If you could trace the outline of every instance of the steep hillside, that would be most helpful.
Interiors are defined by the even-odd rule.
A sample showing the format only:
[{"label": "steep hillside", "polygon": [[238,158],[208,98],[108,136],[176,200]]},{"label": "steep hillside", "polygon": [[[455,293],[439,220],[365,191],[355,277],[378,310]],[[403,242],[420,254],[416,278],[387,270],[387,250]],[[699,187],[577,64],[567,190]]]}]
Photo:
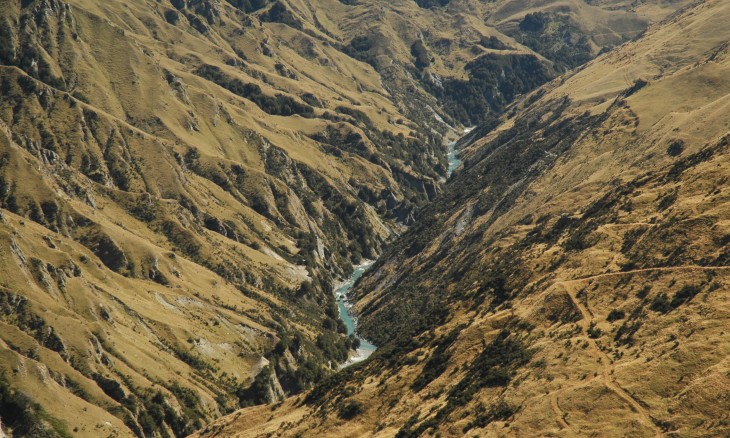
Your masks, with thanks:
[{"label": "steep hillside", "polygon": [[240,406],[283,400],[333,373],[352,351],[353,339],[345,336],[332,293],[332,283],[352,271],[352,264],[381,254],[385,243],[414,223],[416,212],[441,192],[447,169],[444,138],[453,138],[456,128],[500,116],[509,102],[605,49],[630,39],[679,2],[572,2],[457,1],[435,7],[414,1],[178,0],[164,1],[0,0],[0,326],[0,419],[16,434],[181,436]]},{"label": "steep hillside", "polygon": [[708,0],[680,10],[639,38],[553,81],[511,106],[498,125],[483,126],[463,141],[464,166],[437,197],[356,286],[361,330],[381,346],[369,361],[330,378],[307,395],[290,399],[279,406],[246,409],[208,426],[199,436],[297,436],[577,436],[725,436],[729,434],[730,344],[730,74],[730,4],[721,0]]},{"label": "steep hillside", "polygon": [[[588,2],[577,0],[554,2],[514,0],[480,1],[417,0],[418,8],[414,9],[412,0],[389,2],[358,0],[344,18],[334,19],[351,38],[344,51],[355,58],[369,63],[381,74],[385,87],[411,116],[421,124],[432,125],[435,113],[448,126],[473,125],[499,116],[506,105],[519,95],[561,72],[590,60],[598,53],[636,36],[646,28],[648,22],[664,16],[688,1]],[[433,127],[439,129],[440,122]]]}]

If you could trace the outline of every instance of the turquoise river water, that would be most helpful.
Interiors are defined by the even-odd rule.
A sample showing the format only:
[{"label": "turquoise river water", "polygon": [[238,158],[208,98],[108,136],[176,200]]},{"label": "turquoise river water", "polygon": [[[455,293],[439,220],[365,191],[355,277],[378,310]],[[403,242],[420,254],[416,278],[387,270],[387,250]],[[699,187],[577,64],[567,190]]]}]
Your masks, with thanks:
[{"label": "turquoise river water", "polygon": [[353,273],[348,280],[341,284],[335,289],[335,293],[340,316],[347,328],[347,335],[355,333],[360,341],[360,345],[355,354],[344,366],[364,360],[368,357],[375,351],[377,347],[356,334],[357,322],[350,310],[351,306],[348,300],[347,295],[357,281],[362,275],[375,262],[371,261],[367,261],[355,267]]},{"label": "turquoise river water", "polygon": [[[364,360],[369,356],[378,348],[361,337],[356,333],[357,327],[357,322],[351,311],[351,305],[348,300],[347,296],[357,280],[373,265],[374,261],[366,261],[356,267],[348,280],[340,284],[335,290],[336,299],[340,317],[346,325],[348,335],[355,333],[361,343],[355,354],[342,367]],[[458,157],[458,152],[455,148],[456,141],[448,143],[448,176],[451,176],[453,172],[462,162]],[[464,131],[464,133],[469,133],[470,129]]]}]

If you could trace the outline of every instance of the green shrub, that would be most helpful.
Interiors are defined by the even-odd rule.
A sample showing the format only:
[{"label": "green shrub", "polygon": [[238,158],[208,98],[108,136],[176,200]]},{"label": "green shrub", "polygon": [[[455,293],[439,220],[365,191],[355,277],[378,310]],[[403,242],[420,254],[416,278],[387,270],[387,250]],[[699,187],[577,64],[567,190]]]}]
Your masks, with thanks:
[{"label": "green shrub", "polygon": [[690,301],[701,291],[702,287],[698,285],[684,285],[680,290],[676,292],[671,301],[669,305],[670,305],[672,309],[675,309],[681,305],[686,303]]},{"label": "green shrub", "polygon": [[682,140],[673,140],[669,145],[667,149],[667,154],[673,157],[679,156],[682,152],[684,149],[684,141]]},{"label": "green shrub", "polygon": [[622,319],[625,317],[625,312],[621,310],[617,309],[612,309],[607,316],[607,321],[612,322]]},{"label": "green shrub", "polygon": [[411,49],[411,54],[415,59],[415,66],[420,70],[425,68],[429,66],[431,62],[431,57],[422,40],[418,39],[412,44]]},{"label": "green shrub", "polygon": [[650,309],[657,312],[662,313],[666,313],[673,309],[666,293],[662,292],[654,298],[650,305]]},{"label": "green shrub", "polygon": [[268,114],[284,116],[299,115],[307,117],[311,117],[314,111],[312,107],[306,104],[301,103],[289,96],[278,94],[271,96],[264,94],[260,86],[256,84],[249,83],[245,83],[238,79],[227,76],[220,68],[210,65],[204,65],[194,72],[199,76],[209,80],[233,93],[251,101]]},{"label": "green shrub", "polygon": [[554,75],[545,64],[533,55],[503,55],[491,53],[482,56],[468,63],[465,68],[469,75],[469,80],[451,79],[445,79],[441,87],[425,82],[427,89],[442,102],[444,109],[461,123],[475,125],[485,120],[485,116],[491,114],[499,114],[517,95],[528,92],[551,79]]},{"label": "green shrub", "polygon": [[466,426],[463,428],[463,432],[467,432],[473,428],[483,428],[494,421],[504,421],[510,418],[518,411],[517,407],[508,403],[503,400],[499,400],[487,409],[483,405],[479,407],[476,413],[476,418]]},{"label": "green shrub", "polygon": [[260,16],[261,21],[266,22],[273,22],[285,24],[297,30],[302,30],[303,26],[299,19],[291,12],[283,2],[278,1],[265,13]]},{"label": "green shrub", "polygon": [[340,418],[347,420],[354,418],[364,412],[364,406],[361,402],[354,400],[346,400],[342,405],[340,409],[339,414]]}]

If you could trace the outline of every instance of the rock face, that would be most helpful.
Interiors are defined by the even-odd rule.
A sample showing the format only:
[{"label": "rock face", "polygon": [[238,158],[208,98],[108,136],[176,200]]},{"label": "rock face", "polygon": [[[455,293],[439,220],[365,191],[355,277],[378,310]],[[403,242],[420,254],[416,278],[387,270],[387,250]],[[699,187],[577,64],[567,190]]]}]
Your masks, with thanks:
[{"label": "rock face", "polygon": [[[678,433],[688,436],[728,436],[728,319],[730,208],[730,58],[728,54],[730,3],[712,0],[684,7],[633,40],[517,100],[498,121],[478,128],[460,148],[464,165],[432,203],[418,213],[413,226],[393,243],[355,289],[360,328],[381,346],[368,362],[317,385],[306,397],[289,400],[275,410],[254,408],[239,413],[246,422],[229,417],[211,425],[218,433],[245,436],[271,432],[320,436],[549,436],[553,435],[656,436]],[[524,30],[544,24],[536,18]]]}]

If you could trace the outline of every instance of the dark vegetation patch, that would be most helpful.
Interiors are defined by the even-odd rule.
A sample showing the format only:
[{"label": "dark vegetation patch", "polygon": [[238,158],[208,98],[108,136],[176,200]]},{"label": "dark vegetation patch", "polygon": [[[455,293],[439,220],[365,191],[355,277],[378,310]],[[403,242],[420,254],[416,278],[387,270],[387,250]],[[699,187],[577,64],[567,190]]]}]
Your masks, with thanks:
[{"label": "dark vegetation patch", "polygon": [[426,81],[423,82],[429,92],[439,99],[445,111],[465,125],[477,125],[490,116],[497,117],[516,96],[528,92],[550,80],[554,75],[546,65],[533,55],[500,55],[491,53],[482,56],[468,63],[465,68],[469,75],[469,80],[451,79],[444,79],[441,87]]},{"label": "dark vegetation patch", "polygon": [[356,375],[356,371],[362,368],[365,363],[361,363],[350,366],[333,375],[328,376],[316,385],[305,397],[304,402],[309,405],[321,405],[327,402],[335,404],[340,402],[346,395],[344,389],[347,383],[352,383]]},{"label": "dark vegetation patch", "polygon": [[461,430],[466,433],[470,430],[476,428],[483,428],[495,421],[506,421],[516,413],[519,409],[518,407],[499,399],[498,401],[487,408],[487,407],[481,404],[477,406],[474,412],[476,417],[467,425]]},{"label": "dark vegetation patch", "polygon": [[260,16],[261,21],[266,22],[280,23],[285,24],[295,29],[299,30],[303,30],[303,25],[299,19],[292,13],[282,1],[276,1],[270,8],[268,11]]},{"label": "dark vegetation patch", "polygon": [[240,10],[244,12],[249,13],[254,12],[263,8],[269,3],[268,0],[225,0],[230,4]]},{"label": "dark vegetation patch", "polygon": [[614,341],[619,346],[634,346],[634,334],[641,328],[643,321],[647,316],[644,308],[647,303],[644,296],[641,302],[626,318],[620,327],[619,327],[614,335]]},{"label": "dark vegetation patch", "polygon": [[348,400],[343,403],[340,409],[339,414],[340,418],[347,420],[353,419],[359,415],[364,412],[364,406],[361,402],[354,400]]},{"label": "dark vegetation patch", "polygon": [[470,401],[475,393],[481,389],[487,387],[505,386],[510,382],[517,369],[529,362],[534,352],[526,348],[522,341],[511,335],[509,330],[502,330],[492,342],[486,346],[482,352],[469,367],[466,375],[449,393],[447,407],[450,403],[454,407],[464,405]]},{"label": "dark vegetation patch", "polygon": [[12,387],[4,372],[0,374],[0,417],[3,421],[3,427],[12,429],[13,436],[21,436],[45,438],[59,437],[64,438],[72,436],[64,422],[53,417],[38,404],[34,402],[26,395]]},{"label": "dark vegetation patch", "polygon": [[[371,339],[379,345],[401,335],[408,336],[415,334],[443,322],[449,313],[444,301],[445,297],[437,293],[424,294],[420,289],[413,285],[402,284],[398,288],[399,298],[402,302],[396,305],[389,304],[384,307],[379,307],[386,303],[378,303],[377,313],[361,322],[360,329]],[[370,307],[364,311],[363,315],[376,309]],[[440,291],[440,287],[435,287],[432,292]],[[389,321],[388,325],[384,325],[384,321]]]},{"label": "dark vegetation patch", "polygon": [[427,9],[434,7],[442,7],[448,5],[450,2],[450,0],[415,0],[418,6],[422,8]]},{"label": "dark vegetation patch", "polygon": [[198,68],[195,72],[197,75],[210,81],[241,97],[245,98],[251,101],[268,114],[284,116],[299,115],[305,117],[313,117],[314,109],[310,106],[300,102],[289,96],[278,94],[271,96],[264,93],[259,85],[251,83],[245,83],[239,79],[230,77],[223,72],[220,68],[210,65],[205,65]]},{"label": "dark vegetation patch", "polygon": [[366,63],[370,65],[374,68],[377,68],[376,60],[377,52],[376,36],[372,35],[362,35],[354,38],[344,47],[342,48],[342,52],[355,59]]},{"label": "dark vegetation patch", "polygon": [[701,150],[682,159],[674,164],[667,173],[665,179],[669,181],[678,181],[684,172],[700,164],[711,160],[716,154],[726,151],[730,143],[730,135],[726,135],[715,144],[704,148]]},{"label": "dark vegetation patch", "polygon": [[701,291],[702,287],[701,285],[685,285],[677,291],[670,302],[670,306],[674,309],[678,308],[680,305],[688,303],[690,301]]},{"label": "dark vegetation patch", "polygon": [[547,308],[545,314],[546,318],[553,323],[557,323],[566,324],[576,322],[581,319],[581,315],[579,311],[575,306],[567,293],[562,293],[558,294],[552,294],[546,298],[546,306]]},{"label": "dark vegetation patch", "polygon": [[635,81],[632,86],[625,91],[622,95],[624,96],[622,97],[628,97],[633,95],[648,85],[648,82],[645,80],[640,78],[636,80]]},{"label": "dark vegetation patch", "polygon": [[607,316],[607,321],[612,322],[626,318],[625,317],[625,312],[622,310],[616,309],[612,309]]},{"label": "dark vegetation patch", "polygon": [[[434,415],[419,424],[417,416],[413,417],[399,430],[397,437],[415,437],[422,436],[428,429],[434,429],[442,422],[446,420],[453,411],[468,404],[477,392],[484,388],[501,387],[509,384],[517,370],[528,363],[533,355],[533,351],[529,350],[515,335],[510,335],[510,329],[519,332],[529,329],[528,325],[513,320],[512,328],[501,331],[493,341],[488,344],[472,363],[466,367],[466,375],[448,392],[446,405]],[[507,419],[517,412],[518,407],[502,402],[498,402],[487,411],[479,413],[473,422],[466,426],[465,431],[475,427],[482,427],[494,421]]]},{"label": "dark vegetation patch", "polygon": [[0,320],[4,322],[15,326],[35,339],[41,345],[59,354],[62,358],[69,359],[69,354],[61,338],[52,326],[48,325],[45,320],[33,312],[30,301],[26,298],[1,287],[0,288]]},{"label": "dark vegetation patch", "polygon": [[667,154],[673,157],[680,156],[684,149],[684,141],[680,139],[678,140],[673,140],[669,145],[667,148]]},{"label": "dark vegetation patch", "polygon": [[558,72],[566,71],[584,64],[593,58],[593,51],[588,36],[583,33],[580,26],[571,19],[569,15],[558,13],[537,12],[527,14],[515,29],[504,31],[510,36],[514,38],[519,42],[554,62]]},{"label": "dark vegetation patch", "polygon": [[671,299],[664,291],[655,297],[650,306],[651,310],[661,313],[667,313],[678,308],[682,305],[687,303],[693,299],[702,289],[703,285],[685,285],[675,292]]},{"label": "dark vegetation patch", "polygon": [[446,335],[436,341],[436,348],[428,360],[424,365],[421,372],[411,385],[411,389],[415,392],[419,392],[434,380],[444,373],[447,368],[452,355],[447,351],[457,338],[464,326],[460,325],[452,330]]},{"label": "dark vegetation patch", "polygon": [[500,40],[500,39],[494,36],[487,37],[483,36],[480,39],[480,45],[488,49],[499,50],[507,50],[511,48]]},{"label": "dark vegetation patch", "polygon": [[106,266],[114,272],[123,273],[127,272],[130,262],[121,247],[112,239],[102,231],[94,227],[81,237],[80,242],[94,253],[102,262]]},{"label": "dark vegetation patch", "polygon": [[416,68],[420,70],[428,67],[431,63],[431,56],[428,51],[428,50],[421,39],[415,41],[412,45],[410,50],[411,54],[415,59],[415,64]]},{"label": "dark vegetation patch", "polygon": [[666,293],[662,292],[655,297],[652,301],[649,307],[652,310],[661,313],[668,313],[672,308],[670,304],[670,301]]},{"label": "dark vegetation patch", "polygon": [[272,380],[271,369],[267,366],[260,370],[260,371],[253,380],[253,382],[247,387],[240,386],[235,395],[239,398],[239,404],[241,407],[271,403],[277,401],[270,399],[270,392],[273,381]]},{"label": "dark vegetation patch", "polygon": [[[0,65],[15,66],[22,70],[30,76],[57,89],[67,90],[66,80],[56,64],[49,60],[49,53],[57,53],[66,48],[69,41],[76,35],[74,26],[60,18],[54,23],[52,18],[59,15],[50,4],[36,5],[32,8],[28,7],[28,2],[22,2],[22,8],[16,22],[12,16],[0,21],[0,38],[3,42],[0,46]],[[71,20],[71,13],[64,16]],[[33,82],[29,79],[27,83]]]},{"label": "dark vegetation patch", "polygon": [[203,426],[202,420],[205,416],[200,405],[197,393],[192,389],[180,386],[176,382],[164,385],[181,407],[180,413],[175,407],[169,395],[160,390],[155,390],[137,387],[127,376],[120,375],[130,393],[119,401],[124,409],[111,409],[112,413],[124,421],[127,426],[140,438],[154,435],[169,436],[168,430],[172,430],[174,437],[184,437]]}]

